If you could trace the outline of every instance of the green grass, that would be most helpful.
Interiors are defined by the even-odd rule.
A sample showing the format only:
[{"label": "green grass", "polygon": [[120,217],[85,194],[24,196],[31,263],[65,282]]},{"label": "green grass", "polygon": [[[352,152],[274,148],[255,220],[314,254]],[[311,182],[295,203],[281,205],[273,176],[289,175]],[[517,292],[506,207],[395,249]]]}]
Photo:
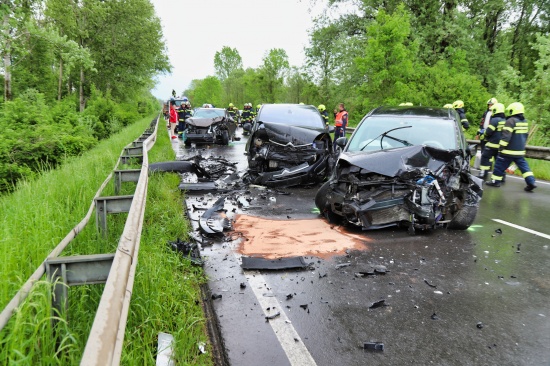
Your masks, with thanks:
[{"label": "green grass", "polygon": [[[212,364],[209,355],[199,355],[197,342],[206,342],[205,322],[200,305],[199,284],[205,281],[201,270],[190,266],[185,259],[167,249],[166,241],[185,236],[189,225],[183,215],[181,194],[177,188],[180,179],[176,174],[152,175],[149,185],[144,227],[124,347],[123,364],[155,364],[157,333],[161,331],[172,333],[176,340],[176,355],[180,364]],[[3,279],[0,292],[0,307],[4,307],[19,288],[53,248],[85,215],[96,191],[114,167],[122,148],[139,136],[150,123],[151,117],[135,123],[79,158],[71,158],[61,168],[43,173],[33,181],[23,182],[14,193],[0,197],[0,262],[0,275]],[[0,334],[0,364],[43,365],[70,365],[79,363],[104,285],[77,286],[69,288],[69,307],[66,314],[60,314],[57,326],[52,328],[51,297],[51,285],[45,281],[39,281],[25,303],[17,309],[11,321]],[[116,248],[127,214],[109,215],[109,238],[105,240],[97,235],[94,215],[86,227],[61,255],[112,253]],[[173,160],[173,155],[168,138],[161,128],[158,140],[150,155],[151,160]],[[123,183],[122,194],[132,194],[136,183]],[[103,192],[102,196],[113,195],[113,182]],[[130,165],[118,168],[136,168]]]}]

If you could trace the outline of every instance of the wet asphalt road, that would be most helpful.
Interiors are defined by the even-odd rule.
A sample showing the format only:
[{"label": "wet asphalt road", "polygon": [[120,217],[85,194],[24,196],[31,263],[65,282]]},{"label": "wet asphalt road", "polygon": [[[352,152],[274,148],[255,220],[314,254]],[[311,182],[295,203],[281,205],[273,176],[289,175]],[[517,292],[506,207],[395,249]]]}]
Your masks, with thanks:
[{"label": "wet asphalt road", "polygon": [[[306,262],[313,262],[313,269],[301,271],[242,271],[234,242],[204,244],[201,254],[206,258],[205,268],[212,293],[221,294],[222,298],[213,301],[229,360],[232,365],[408,365],[550,365],[550,185],[542,181],[534,194],[523,192],[523,180],[510,179],[501,189],[486,187],[475,224],[467,231],[438,230],[409,236],[405,230],[391,229],[358,233],[368,240],[364,250],[349,251],[347,255],[324,259],[306,256]],[[287,189],[291,196],[276,195],[277,205],[266,201],[262,209],[250,210],[248,214],[265,217],[285,218],[288,213],[294,218],[319,218],[313,213],[315,189]],[[239,162],[238,167],[244,169],[247,162],[243,154],[245,138],[228,146],[201,150],[202,154],[222,155],[229,160]],[[376,265],[385,265],[388,271],[385,275],[356,277],[355,272],[371,270]],[[188,208],[193,203],[213,202],[216,196],[188,196]],[[384,351],[364,351],[364,342],[383,342]],[[174,140],[173,145],[179,157],[194,153]],[[501,220],[545,234],[545,237],[495,221]],[[188,214],[195,227],[201,212],[193,211]],[[384,299],[386,306],[369,309],[372,303]],[[266,322],[265,316],[281,312],[277,319]],[[350,263],[348,267],[336,268],[340,263]],[[228,203],[228,215],[231,219],[231,207]]]}]

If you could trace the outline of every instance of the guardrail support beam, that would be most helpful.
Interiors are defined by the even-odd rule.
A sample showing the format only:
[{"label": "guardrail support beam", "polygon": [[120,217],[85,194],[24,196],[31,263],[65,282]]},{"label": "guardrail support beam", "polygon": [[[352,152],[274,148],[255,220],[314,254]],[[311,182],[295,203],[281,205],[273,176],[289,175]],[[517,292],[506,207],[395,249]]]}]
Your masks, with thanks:
[{"label": "guardrail support beam", "polygon": [[97,254],[95,255],[86,255],[63,257],[49,258],[45,260],[47,278],[54,285],[52,296],[52,306],[58,313],[54,314],[54,319],[59,314],[65,314],[68,304],[68,287],[76,285],[97,284],[105,283],[108,277],[111,265],[115,254]]},{"label": "guardrail support beam", "polygon": [[105,238],[107,237],[107,214],[121,213],[125,213],[129,212],[133,199],[134,195],[127,195],[125,196],[117,196],[99,197],[95,198],[96,218],[96,226],[102,233]]},{"label": "guardrail support beam", "polygon": [[141,169],[130,169],[126,170],[114,170],[114,191],[115,195],[118,195],[120,191],[122,182],[138,182],[139,180]]},{"label": "guardrail support beam", "polygon": [[121,160],[121,163],[124,164],[128,164],[133,160],[137,161],[135,162],[141,164],[143,163],[143,155],[122,155],[120,156]]}]

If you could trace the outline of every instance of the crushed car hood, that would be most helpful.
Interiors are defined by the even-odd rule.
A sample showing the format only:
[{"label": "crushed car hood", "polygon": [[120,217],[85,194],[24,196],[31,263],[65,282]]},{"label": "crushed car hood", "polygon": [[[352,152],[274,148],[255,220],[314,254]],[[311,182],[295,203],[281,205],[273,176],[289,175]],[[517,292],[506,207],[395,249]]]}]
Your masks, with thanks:
[{"label": "crushed car hood", "polygon": [[221,117],[209,118],[197,118],[191,117],[186,119],[186,123],[197,127],[208,127],[212,125],[213,124],[218,123],[223,121],[224,117],[220,116]]},{"label": "crushed car hood", "polygon": [[265,131],[269,139],[274,142],[281,144],[286,144],[289,142],[296,146],[301,145],[312,144],[316,137],[325,132],[325,130],[312,128],[287,125],[278,123],[266,122],[262,122]]},{"label": "crushed car hood", "polygon": [[420,145],[372,152],[343,152],[338,160],[348,162],[348,163],[375,173],[391,177],[400,175],[405,172],[418,168],[427,168],[433,171],[437,170],[443,165],[453,160],[456,156],[460,155],[460,151],[456,150],[443,150],[427,146]]}]

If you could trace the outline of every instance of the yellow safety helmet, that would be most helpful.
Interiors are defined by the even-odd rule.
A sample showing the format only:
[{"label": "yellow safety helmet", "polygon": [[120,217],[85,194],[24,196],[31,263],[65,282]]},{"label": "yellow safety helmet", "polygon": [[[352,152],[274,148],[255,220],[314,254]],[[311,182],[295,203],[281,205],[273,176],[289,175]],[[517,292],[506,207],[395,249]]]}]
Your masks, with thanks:
[{"label": "yellow safety helmet", "polygon": [[399,106],[413,106],[413,103],[409,102],[404,102],[406,103],[400,103]]},{"label": "yellow safety helmet", "polygon": [[493,105],[498,103],[498,100],[497,99],[493,97],[494,98],[490,98],[487,102],[488,105]]},{"label": "yellow safety helmet", "polygon": [[234,104],[233,103],[229,103],[229,107],[234,107]]},{"label": "yellow safety helmet", "polygon": [[300,102],[299,105],[304,105],[304,103],[302,102]]},{"label": "yellow safety helmet", "polygon": [[451,104],[446,104],[442,107],[445,108],[453,108],[453,105]]},{"label": "yellow safety helmet", "polygon": [[260,104],[259,104],[255,107],[258,109],[260,109],[262,105]]},{"label": "yellow safety helmet", "polygon": [[504,104],[500,103],[494,103],[491,108],[492,114],[496,114],[503,113],[505,112],[505,108]]},{"label": "yellow safety helmet", "polygon": [[464,106],[464,102],[462,100],[459,100],[455,101],[452,105],[452,107],[456,109],[459,108],[463,108]]},{"label": "yellow safety helmet", "polygon": [[320,111],[324,111],[326,109],[325,105],[321,104],[318,106],[318,110]]},{"label": "yellow safety helmet", "polygon": [[508,115],[511,116],[524,113],[524,107],[522,103],[518,102],[513,102],[515,103],[511,103],[506,109],[506,112],[508,112]]}]

